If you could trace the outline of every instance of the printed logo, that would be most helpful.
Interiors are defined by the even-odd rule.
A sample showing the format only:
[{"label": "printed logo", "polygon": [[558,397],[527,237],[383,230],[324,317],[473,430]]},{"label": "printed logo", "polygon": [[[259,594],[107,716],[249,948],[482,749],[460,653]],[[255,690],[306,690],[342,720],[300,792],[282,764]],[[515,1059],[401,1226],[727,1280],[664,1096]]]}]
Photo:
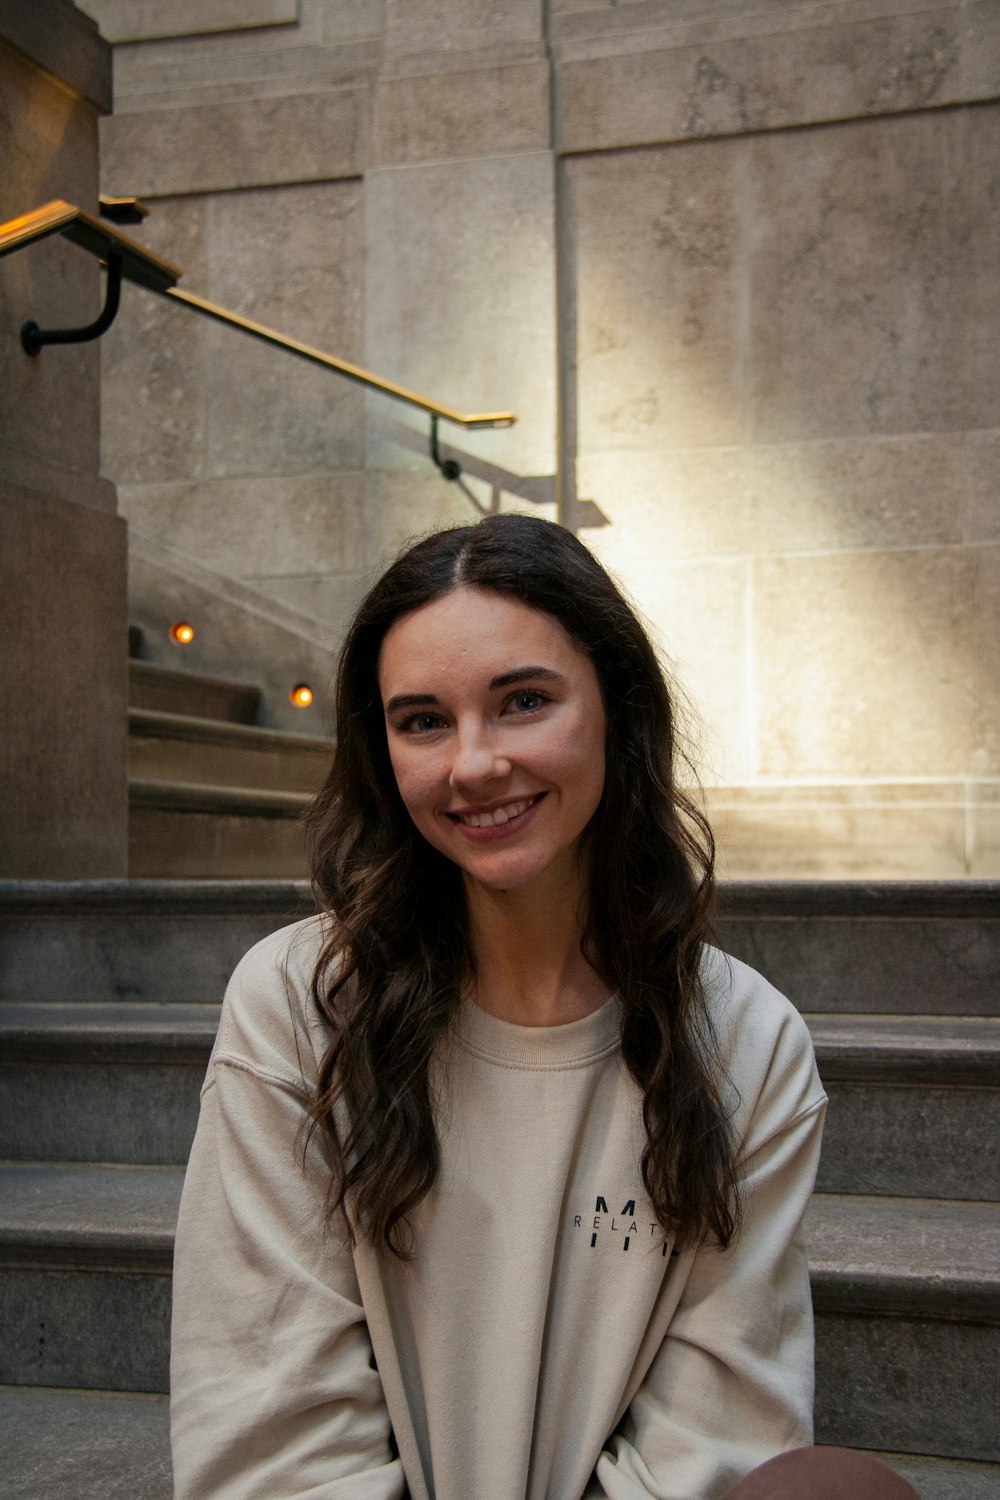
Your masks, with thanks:
[{"label": "printed logo", "polygon": [[649,1205],[645,1203],[645,1213],[637,1215],[635,1198],[629,1198],[618,1211],[610,1210],[607,1196],[598,1194],[593,1214],[574,1214],[572,1222],[575,1229],[589,1228],[590,1234],[590,1248],[596,1248],[599,1241],[618,1245],[622,1253],[627,1253],[636,1242],[644,1243],[649,1239],[662,1240],[661,1256],[676,1256],[680,1254],[671,1237],[664,1239],[662,1226],[654,1219],[648,1219]]}]

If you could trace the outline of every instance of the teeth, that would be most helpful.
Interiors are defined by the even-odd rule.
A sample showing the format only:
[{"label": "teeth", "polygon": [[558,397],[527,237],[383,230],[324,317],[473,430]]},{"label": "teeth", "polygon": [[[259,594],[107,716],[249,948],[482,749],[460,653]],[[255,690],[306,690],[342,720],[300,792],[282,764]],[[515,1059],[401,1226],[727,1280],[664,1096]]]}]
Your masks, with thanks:
[{"label": "teeth", "polygon": [[492,812],[472,813],[462,816],[461,821],[471,827],[490,827],[504,824],[523,813],[531,803],[526,800],[496,809]]}]

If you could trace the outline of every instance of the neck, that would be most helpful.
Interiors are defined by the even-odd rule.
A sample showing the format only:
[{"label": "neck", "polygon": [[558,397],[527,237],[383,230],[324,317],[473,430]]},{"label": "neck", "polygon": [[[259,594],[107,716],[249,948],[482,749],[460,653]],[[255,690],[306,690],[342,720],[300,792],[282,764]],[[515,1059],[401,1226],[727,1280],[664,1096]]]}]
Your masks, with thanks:
[{"label": "neck", "polygon": [[495,891],[472,885],[467,891],[471,938],[476,961],[475,1003],[492,1015],[521,1026],[553,1026],[580,1019],[598,1009],[609,997],[609,989],[584,956],[582,948],[584,901],[580,881],[574,881],[571,888],[523,891]]}]

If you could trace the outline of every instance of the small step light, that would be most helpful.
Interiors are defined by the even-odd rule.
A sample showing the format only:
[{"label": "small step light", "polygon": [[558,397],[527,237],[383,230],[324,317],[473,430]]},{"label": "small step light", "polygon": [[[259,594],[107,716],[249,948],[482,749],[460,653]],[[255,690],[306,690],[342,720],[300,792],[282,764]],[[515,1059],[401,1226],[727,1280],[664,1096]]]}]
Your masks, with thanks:
[{"label": "small step light", "polygon": [[310,686],[304,683],[299,683],[292,688],[289,695],[291,703],[298,708],[307,708],[312,704],[314,695]]},{"label": "small step light", "polygon": [[193,641],[195,633],[194,628],[188,623],[184,621],[176,621],[169,627],[169,638],[176,645],[187,645]]}]

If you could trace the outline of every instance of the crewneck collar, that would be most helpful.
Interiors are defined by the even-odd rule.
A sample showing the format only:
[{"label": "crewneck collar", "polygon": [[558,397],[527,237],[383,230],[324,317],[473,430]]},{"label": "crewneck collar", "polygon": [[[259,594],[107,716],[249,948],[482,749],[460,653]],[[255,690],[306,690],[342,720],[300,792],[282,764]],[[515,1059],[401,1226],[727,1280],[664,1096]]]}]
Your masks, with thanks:
[{"label": "crewneck collar", "polygon": [[582,1019],[561,1025],[532,1027],[513,1024],[485,1012],[470,998],[463,999],[454,1025],[454,1036],[460,1046],[485,1060],[507,1067],[550,1070],[584,1066],[614,1050],[620,1042],[621,1008],[617,996],[613,996],[598,1009]]}]

